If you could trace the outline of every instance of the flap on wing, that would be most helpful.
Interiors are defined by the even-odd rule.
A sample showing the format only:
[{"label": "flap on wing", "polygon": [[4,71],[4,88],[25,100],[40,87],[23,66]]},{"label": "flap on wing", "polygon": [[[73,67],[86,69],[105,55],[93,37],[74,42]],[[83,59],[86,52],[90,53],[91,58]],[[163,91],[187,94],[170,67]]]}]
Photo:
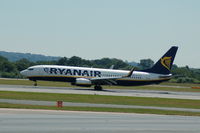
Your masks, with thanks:
[{"label": "flap on wing", "polygon": [[92,81],[99,80],[109,80],[122,78],[122,76],[118,76],[120,77],[101,77],[93,78],[89,79]]},{"label": "flap on wing", "polygon": [[120,77],[104,77],[102,78],[94,78],[90,79],[92,83],[96,84],[107,85],[116,85],[117,84],[116,79],[122,78]]}]

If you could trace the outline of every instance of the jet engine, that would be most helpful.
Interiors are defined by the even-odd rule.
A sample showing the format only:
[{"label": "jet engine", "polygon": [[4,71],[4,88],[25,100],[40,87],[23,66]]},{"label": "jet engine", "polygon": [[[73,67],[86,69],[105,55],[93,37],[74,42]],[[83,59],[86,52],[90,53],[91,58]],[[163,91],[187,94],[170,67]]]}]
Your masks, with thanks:
[{"label": "jet engine", "polygon": [[90,80],[85,78],[76,78],[75,83],[72,83],[72,85],[80,86],[84,87],[88,87],[92,86],[92,84]]}]

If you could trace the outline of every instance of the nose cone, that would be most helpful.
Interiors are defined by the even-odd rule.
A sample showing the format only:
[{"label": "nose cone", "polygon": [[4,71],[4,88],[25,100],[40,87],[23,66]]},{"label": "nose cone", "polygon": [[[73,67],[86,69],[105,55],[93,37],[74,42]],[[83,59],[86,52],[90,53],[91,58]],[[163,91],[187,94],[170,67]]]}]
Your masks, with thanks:
[{"label": "nose cone", "polygon": [[28,74],[27,70],[24,70],[20,72],[21,75],[25,76],[29,75]]}]

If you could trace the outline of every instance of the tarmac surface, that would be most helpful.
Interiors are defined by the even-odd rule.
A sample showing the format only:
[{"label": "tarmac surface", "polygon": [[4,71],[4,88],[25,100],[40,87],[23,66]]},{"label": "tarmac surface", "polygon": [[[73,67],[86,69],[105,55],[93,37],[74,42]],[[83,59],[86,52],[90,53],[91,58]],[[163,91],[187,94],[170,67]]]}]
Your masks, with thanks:
[{"label": "tarmac surface", "polygon": [[61,111],[39,110],[15,109],[0,109],[0,132],[3,133],[37,133],[35,132],[42,133],[64,133],[68,132],[73,133],[100,133],[104,132],[115,133],[171,133],[200,133],[200,117],[182,116],[174,116],[145,114],[121,113],[82,112],[74,111]]},{"label": "tarmac surface", "polygon": [[164,91],[145,90],[143,90],[117,89],[106,89],[102,91],[96,91],[90,88],[78,88],[60,87],[54,87],[32,86],[13,85],[0,85],[0,91],[12,91],[31,92],[39,92],[52,93],[56,93],[75,94],[83,94],[98,95],[102,95],[121,96],[130,96],[145,97],[149,97],[166,98],[185,99],[193,99],[200,100],[200,93],[198,92],[182,92]]},{"label": "tarmac surface", "polygon": [[[0,108],[0,133],[33,133],[37,132],[42,133],[64,133],[68,132],[73,133],[100,133],[104,132],[115,133],[168,133],[200,133],[200,117],[184,116],[180,116],[145,114],[123,113],[88,112],[78,111],[65,111],[43,110],[12,109],[8,109]],[[54,93],[79,94],[102,95],[127,96],[150,97],[172,98],[181,99],[200,99],[200,93],[182,92],[161,91],[141,90],[134,90],[106,89],[102,91],[95,91],[89,88],[78,88],[56,87],[41,87],[13,85],[0,85],[0,90],[5,91],[39,92]],[[194,112],[200,112],[199,109],[171,108],[160,107],[142,106],[116,105],[100,104],[76,103],[64,102],[64,106],[72,106],[95,107],[102,107],[125,108],[146,108],[153,109],[158,108],[162,110],[174,110]],[[16,100],[6,99],[0,99],[0,102],[40,105],[48,105],[53,106],[57,104],[55,102],[47,101]]]}]

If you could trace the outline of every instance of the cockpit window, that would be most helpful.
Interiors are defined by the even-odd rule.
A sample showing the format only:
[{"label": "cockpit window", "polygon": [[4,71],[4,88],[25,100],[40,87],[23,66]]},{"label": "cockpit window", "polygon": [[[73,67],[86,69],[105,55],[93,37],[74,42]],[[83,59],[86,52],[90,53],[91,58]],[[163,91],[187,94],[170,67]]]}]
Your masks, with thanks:
[{"label": "cockpit window", "polygon": [[32,68],[27,69],[30,71],[35,70]]}]

